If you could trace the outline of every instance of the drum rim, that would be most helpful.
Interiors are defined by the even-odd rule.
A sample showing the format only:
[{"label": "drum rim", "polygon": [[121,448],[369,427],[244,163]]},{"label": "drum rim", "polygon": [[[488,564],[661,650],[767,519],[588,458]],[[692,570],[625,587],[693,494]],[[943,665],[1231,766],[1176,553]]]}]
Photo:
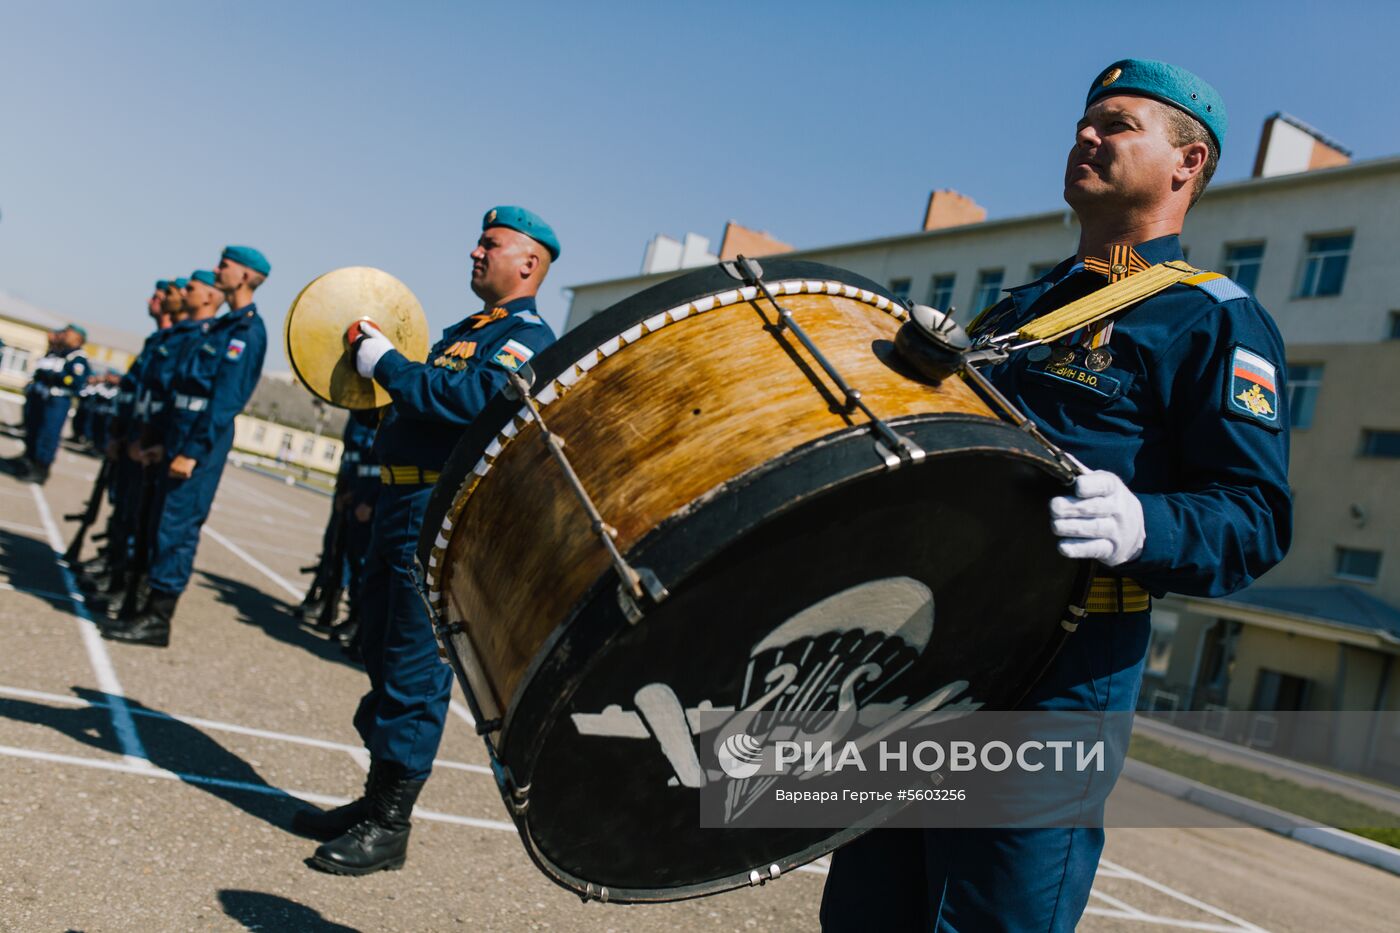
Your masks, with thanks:
[{"label": "drum rim", "polygon": [[[585,355],[634,326],[673,307],[740,288],[742,284],[720,266],[714,264],[663,281],[610,306],[566,333],[530,361],[539,385],[546,386]],[[462,433],[441,473],[427,504],[415,555],[428,583],[434,579],[433,550],[441,548],[445,519],[449,516],[463,484],[473,472],[485,451],[521,409],[521,401],[497,394]],[[764,260],[764,280],[834,281],[871,294],[876,300],[901,308],[898,300],[883,287],[859,274],[810,260]]]}]

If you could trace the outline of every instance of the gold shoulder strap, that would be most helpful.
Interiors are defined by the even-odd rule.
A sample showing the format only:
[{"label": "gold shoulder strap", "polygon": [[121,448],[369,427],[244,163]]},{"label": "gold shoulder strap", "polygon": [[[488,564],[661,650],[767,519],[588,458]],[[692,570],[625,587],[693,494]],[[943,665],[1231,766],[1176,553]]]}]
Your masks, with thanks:
[{"label": "gold shoulder strap", "polygon": [[1015,334],[1017,345],[1024,346],[1036,343],[1049,343],[1114,314],[1175,284],[1204,276],[1213,277],[1213,273],[1204,273],[1182,261],[1169,261],[1152,266],[1143,272],[1122,279],[1058,309],[1036,318],[1019,329]]}]

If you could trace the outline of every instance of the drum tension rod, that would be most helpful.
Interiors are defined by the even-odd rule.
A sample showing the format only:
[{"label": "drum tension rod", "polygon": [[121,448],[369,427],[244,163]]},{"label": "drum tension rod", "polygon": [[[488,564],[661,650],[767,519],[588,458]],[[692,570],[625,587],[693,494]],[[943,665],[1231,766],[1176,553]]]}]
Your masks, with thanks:
[{"label": "drum tension rod", "polygon": [[790,310],[780,305],[762,277],[763,271],[759,263],[740,254],[733,263],[723,263],[724,270],[733,277],[757,288],[780,315],[778,330],[789,329],[845,397],[843,413],[849,414],[858,408],[869,420],[871,427],[876,436],[875,447],[888,469],[895,469],[905,461],[916,463],[925,458],[925,451],[910,439],[896,432],[873,412],[864,401],[860,390],[850,386],[835,367],[827,360],[795,318]]},{"label": "drum tension rod", "polygon": [[636,624],[645,616],[640,601],[648,597],[653,604],[660,604],[670,593],[652,571],[644,567],[633,568],[618,550],[615,540],[618,531],[603,519],[564,451],[564,439],[547,428],[538,406],[529,393],[534,379],[533,370],[526,363],[520,372],[509,372],[510,388],[508,396],[522,400],[529,409],[540,429],[543,440],[589,518],[592,529],[602,542],[621,581],[618,590],[618,602],[629,623]]}]

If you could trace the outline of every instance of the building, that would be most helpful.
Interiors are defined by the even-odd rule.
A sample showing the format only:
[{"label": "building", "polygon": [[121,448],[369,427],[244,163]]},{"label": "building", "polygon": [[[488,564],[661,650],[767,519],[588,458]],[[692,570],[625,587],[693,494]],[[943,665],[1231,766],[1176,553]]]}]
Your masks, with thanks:
[{"label": "building", "polygon": [[[1292,748],[1349,768],[1400,780],[1400,674],[1395,662],[1400,650],[1400,505],[1400,262],[1400,156],[1351,163],[1348,152],[1299,120],[1277,113],[1265,124],[1253,178],[1211,186],[1187,218],[1182,241],[1192,264],[1222,272],[1254,292],[1274,316],[1288,346],[1293,450],[1290,480],[1295,494],[1295,541],[1287,559],[1248,590],[1224,600],[1168,598],[1157,603],[1143,704],[1157,709],[1376,710],[1383,725],[1339,742],[1296,741]],[[980,207],[953,192],[934,192],[923,231],[788,253],[784,257],[829,263],[883,283],[898,296],[948,310],[963,322],[1000,297],[1003,288],[1036,279],[1078,245],[1077,221],[1069,210],[982,221]],[[621,299],[678,273],[670,272],[575,285],[567,325],[570,329]]]},{"label": "building", "polygon": [[[0,374],[0,388],[21,389],[28,383],[33,363],[48,351],[48,333],[65,327],[72,320],[34,305],[8,293],[0,292]],[[87,355],[96,368],[105,368],[120,372],[125,371],[142,346],[143,337],[106,327],[85,325],[88,332]]]}]

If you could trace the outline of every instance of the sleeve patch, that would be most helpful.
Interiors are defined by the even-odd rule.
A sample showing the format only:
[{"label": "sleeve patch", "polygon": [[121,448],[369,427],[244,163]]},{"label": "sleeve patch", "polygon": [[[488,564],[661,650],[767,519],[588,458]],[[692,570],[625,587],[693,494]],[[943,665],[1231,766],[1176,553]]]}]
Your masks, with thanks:
[{"label": "sleeve patch", "polygon": [[1277,387],[1277,369],[1269,360],[1241,345],[1236,345],[1232,350],[1229,371],[1225,380],[1226,389],[1225,408],[1227,413],[1277,430],[1280,426],[1280,414]]},{"label": "sleeve patch", "polygon": [[517,371],[534,355],[534,351],[518,341],[512,339],[507,341],[500,351],[494,356],[493,361],[499,365],[513,372]]},{"label": "sleeve patch", "polygon": [[1249,293],[1242,287],[1226,276],[1218,276],[1207,279],[1187,283],[1209,295],[1218,302],[1224,302],[1237,299],[1250,297]]},{"label": "sleeve patch", "polygon": [[246,346],[246,342],[238,339],[231,339],[228,344],[225,354],[225,358],[230,361],[237,361],[242,355]]}]

